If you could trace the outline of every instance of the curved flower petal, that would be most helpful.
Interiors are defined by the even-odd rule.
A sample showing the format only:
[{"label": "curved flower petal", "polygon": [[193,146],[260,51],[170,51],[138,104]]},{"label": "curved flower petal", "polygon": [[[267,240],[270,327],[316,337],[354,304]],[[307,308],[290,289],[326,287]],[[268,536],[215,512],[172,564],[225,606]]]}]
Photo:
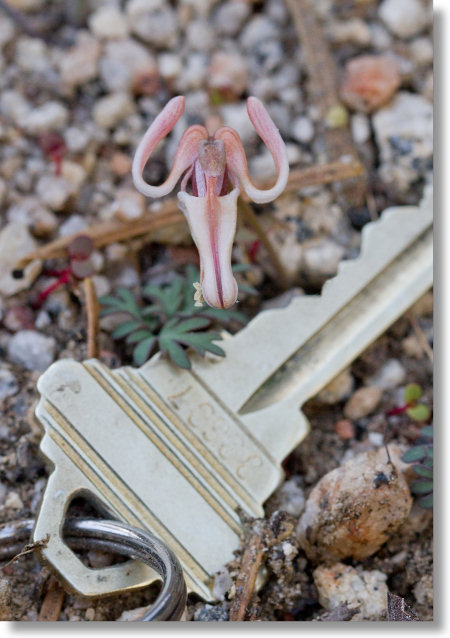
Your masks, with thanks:
[{"label": "curved flower petal", "polygon": [[172,130],[184,111],[185,101],[184,96],[177,96],[169,101],[165,107],[152,123],[140,143],[135,154],[132,167],[132,174],[134,183],[137,189],[146,196],[154,198],[163,196],[171,192],[182,175],[195,161],[198,151],[198,145],[200,141],[208,137],[207,131],[203,126],[197,125],[189,127],[181,137],[170,174],[164,183],[158,186],[152,186],[143,180],[142,173],[147,162],[158,143]]},{"label": "curved flower petal", "polygon": [[205,197],[196,197],[185,192],[178,193],[179,205],[186,217],[200,257],[202,294],[208,305],[218,308],[228,308],[236,302],[238,291],[237,283],[232,274],[231,261],[231,254],[236,225],[238,188],[234,188],[229,194],[219,197],[215,195],[214,183]]},{"label": "curved flower petal", "polygon": [[250,179],[244,148],[237,132],[229,127],[223,127],[216,131],[214,137],[223,141],[225,146],[228,170],[236,175],[250,199],[257,203],[265,203],[273,200],[280,195],[286,185],[289,172],[289,167],[286,148],[277,128],[260,100],[254,97],[249,97],[247,101],[247,108],[250,119],[257,132],[271,153],[274,160],[277,173],[277,179],[275,184],[272,188],[265,190],[257,189]]}]

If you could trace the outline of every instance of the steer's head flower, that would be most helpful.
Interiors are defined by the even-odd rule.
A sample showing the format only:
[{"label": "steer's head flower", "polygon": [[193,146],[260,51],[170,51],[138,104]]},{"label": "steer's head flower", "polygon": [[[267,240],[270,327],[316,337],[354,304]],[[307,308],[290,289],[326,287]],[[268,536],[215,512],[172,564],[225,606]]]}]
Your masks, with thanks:
[{"label": "steer's head flower", "polygon": [[173,128],[184,111],[185,97],[179,96],[170,100],[148,129],[137,149],[133,162],[132,173],[136,188],[146,196],[156,198],[164,196],[172,191],[182,176],[181,189],[178,195],[179,205],[187,220],[200,257],[201,291],[204,299],[212,307],[227,308],[236,302],[238,290],[231,268],[231,254],[236,225],[238,195],[240,186],[255,203],[264,203],[274,200],[285,188],[289,170],[286,149],[278,130],[261,102],[255,96],[247,99],[247,109],[252,124],[272,154],[277,172],[277,178],[274,187],[264,190],[258,189],[250,179],[244,148],[237,132],[229,127],[219,128],[211,137],[205,127],[198,125],[190,126],[181,137],[169,176],[163,184],[156,187],[145,182],[142,175],[145,166],[156,146]]}]

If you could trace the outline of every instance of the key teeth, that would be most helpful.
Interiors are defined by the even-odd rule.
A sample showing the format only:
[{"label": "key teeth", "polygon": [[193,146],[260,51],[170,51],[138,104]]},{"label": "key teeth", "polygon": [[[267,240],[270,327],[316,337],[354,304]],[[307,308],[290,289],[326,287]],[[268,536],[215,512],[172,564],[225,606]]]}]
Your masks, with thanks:
[{"label": "key teeth", "polygon": [[341,261],[338,266],[337,273],[334,277],[326,281],[322,289],[320,297],[325,299],[334,293],[335,287],[341,283],[342,279],[348,277],[350,272],[360,269],[362,264],[366,262],[370,254],[377,251],[380,241],[382,241],[388,232],[390,226],[396,226],[400,217],[408,215],[409,225],[413,214],[419,222],[430,210],[430,203],[432,203],[432,188],[427,187],[424,192],[424,196],[419,206],[391,207],[383,211],[380,218],[369,223],[362,229],[360,254],[354,259]]}]

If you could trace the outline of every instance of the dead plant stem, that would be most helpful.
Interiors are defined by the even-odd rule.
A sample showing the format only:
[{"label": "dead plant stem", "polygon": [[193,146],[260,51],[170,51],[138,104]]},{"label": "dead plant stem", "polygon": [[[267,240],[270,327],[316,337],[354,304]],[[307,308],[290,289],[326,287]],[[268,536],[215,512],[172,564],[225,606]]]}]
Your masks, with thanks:
[{"label": "dead plant stem", "polygon": [[250,205],[241,199],[238,202],[238,212],[241,213],[245,220],[252,228],[266,249],[278,276],[278,280],[281,288],[287,289],[289,284],[289,278],[276,250],[263,227],[260,221]]},{"label": "dead plant stem", "polygon": [[[161,210],[153,213],[149,213],[138,219],[125,222],[120,221],[99,223],[89,227],[83,232],[93,240],[95,248],[98,249],[116,242],[127,241],[133,238],[149,234],[159,229],[186,222],[182,212],[177,209],[177,198],[170,198],[163,203]],[[298,169],[291,172],[285,192],[293,192],[309,186],[323,184],[348,179],[364,174],[364,168],[359,161],[352,160],[348,162],[337,161],[304,169]],[[68,246],[79,233],[75,234],[50,242],[33,251],[21,259],[16,265],[16,269],[22,269],[32,261],[37,259],[48,260],[66,256]],[[260,185],[263,189],[268,183],[261,183]]]},{"label": "dead plant stem", "polygon": [[87,319],[87,354],[88,358],[97,358],[99,353],[98,334],[99,336],[99,306],[94,284],[93,285],[92,278],[88,277],[83,280],[83,285]]},{"label": "dead plant stem", "polygon": [[38,620],[42,622],[53,622],[58,621],[61,611],[65,595],[64,590],[54,576],[50,576],[46,592],[40,611]]},{"label": "dead plant stem", "polygon": [[[320,110],[321,119],[323,124],[323,132],[327,146],[330,160],[339,160],[346,156],[358,161],[358,153],[353,142],[348,122],[347,112],[339,97],[337,80],[338,73],[328,41],[310,0],[285,0],[294,22],[302,48],[306,68],[310,82],[310,94],[312,101]],[[361,176],[357,179],[343,187],[343,194],[348,203],[354,206],[362,206],[365,202],[365,180]]]}]

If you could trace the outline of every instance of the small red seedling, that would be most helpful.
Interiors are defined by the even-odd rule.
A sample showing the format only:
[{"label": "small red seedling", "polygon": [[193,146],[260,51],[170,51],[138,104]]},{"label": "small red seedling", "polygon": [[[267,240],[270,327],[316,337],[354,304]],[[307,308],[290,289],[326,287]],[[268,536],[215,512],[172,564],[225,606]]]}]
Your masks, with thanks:
[{"label": "small red seedling", "polygon": [[417,421],[428,421],[430,414],[429,408],[424,404],[418,402],[422,395],[422,388],[417,384],[409,384],[405,387],[404,394],[404,405],[394,408],[387,412],[387,416],[392,416],[406,413],[413,419]]},{"label": "small red seedling", "polygon": [[67,249],[69,260],[69,266],[61,270],[46,270],[45,275],[52,277],[57,277],[56,281],[51,284],[42,291],[38,296],[32,306],[36,309],[40,308],[51,293],[62,285],[67,284],[71,286],[93,274],[93,267],[90,258],[94,249],[94,245],[92,239],[86,235],[79,235],[72,240]]},{"label": "small red seedling", "polygon": [[50,131],[42,134],[39,139],[39,145],[42,151],[54,164],[56,176],[60,176],[62,171],[62,161],[67,149],[65,142],[62,136],[58,133]]}]

